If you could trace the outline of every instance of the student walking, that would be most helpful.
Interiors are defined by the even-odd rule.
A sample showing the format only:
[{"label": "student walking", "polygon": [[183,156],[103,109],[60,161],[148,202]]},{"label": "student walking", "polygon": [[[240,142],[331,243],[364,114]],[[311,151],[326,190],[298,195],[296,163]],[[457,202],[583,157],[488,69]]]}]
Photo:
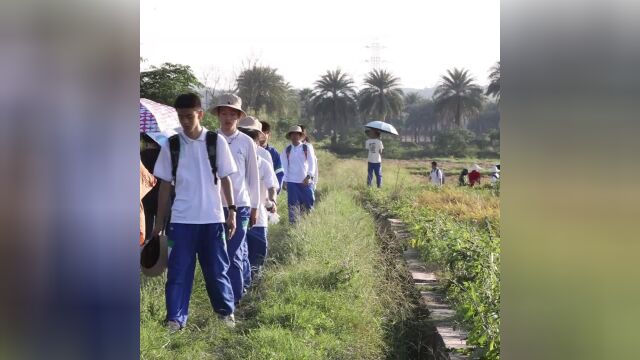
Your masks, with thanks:
[{"label": "student walking", "polygon": [[175,182],[175,199],[171,208],[171,217],[167,232],[171,249],[168,261],[167,281],[165,290],[168,328],[173,332],[186,326],[195,268],[196,254],[203,274],[207,292],[214,311],[229,325],[234,324],[234,299],[230,280],[227,274],[229,259],[226,247],[225,224],[233,234],[235,227],[235,215],[224,216],[221,193],[225,194],[229,204],[234,204],[232,185],[230,175],[237,172],[237,168],[225,139],[202,127],[200,123],[204,115],[198,95],[191,93],[178,96],[174,104],[183,131],[171,137],[162,147],[154,167],[154,174],[160,181],[158,200],[158,210],[152,235],[157,237],[164,227],[170,199],[171,183]]},{"label": "student walking", "polygon": [[280,153],[273,147],[268,143],[271,137],[271,128],[269,123],[265,121],[260,121],[262,125],[262,132],[264,136],[263,140],[261,140],[260,146],[266,150],[270,153],[274,171],[276,175],[278,182],[278,195],[280,191],[281,191],[284,177],[284,170],[281,162]]},{"label": "student walking", "polygon": [[232,206],[226,206],[225,212],[235,210],[237,227],[235,233],[228,242],[227,249],[231,263],[228,273],[232,284],[235,302],[238,303],[244,294],[244,282],[250,280],[250,266],[247,247],[246,236],[248,229],[256,224],[260,202],[260,193],[257,155],[254,141],[248,136],[238,131],[237,126],[240,119],[247,115],[241,108],[242,102],[241,98],[232,94],[224,94],[220,96],[218,104],[212,109],[212,113],[218,116],[220,124],[219,134],[227,143],[230,149],[238,170],[236,173],[231,174],[236,209]]},{"label": "student walking", "polygon": [[441,169],[437,167],[437,162],[432,160],[431,165],[430,177],[431,183],[432,185],[440,187],[444,184],[444,175]]},{"label": "student walking", "polygon": [[368,167],[367,184],[370,188],[372,184],[373,175],[375,174],[377,187],[380,188],[382,183],[381,155],[384,148],[382,141],[380,139],[380,131],[372,129],[366,129],[365,132],[369,138],[365,143],[365,147],[368,151]]},{"label": "student walking", "polygon": [[314,207],[315,197],[313,183],[314,179],[316,160],[315,153],[313,147],[302,142],[303,132],[300,126],[292,126],[285,137],[292,142],[286,147],[281,155],[282,162],[284,170],[284,181],[288,195],[289,217],[290,223],[295,223],[297,219],[298,214],[308,212]]},{"label": "student walking", "polygon": [[[269,160],[262,155],[258,155],[258,162],[260,181],[260,187],[262,203],[259,209],[259,214],[257,222],[247,233],[248,256],[251,267],[251,281],[259,272],[264,263],[268,249],[268,213],[277,213],[276,197],[279,184],[271,162],[269,153],[263,149],[258,149],[265,152]],[[239,130],[246,134],[253,139],[257,147],[259,147],[260,139],[263,134],[261,130],[262,124],[256,119],[252,117],[246,117],[239,122]],[[244,288],[248,288],[249,282]]]}]

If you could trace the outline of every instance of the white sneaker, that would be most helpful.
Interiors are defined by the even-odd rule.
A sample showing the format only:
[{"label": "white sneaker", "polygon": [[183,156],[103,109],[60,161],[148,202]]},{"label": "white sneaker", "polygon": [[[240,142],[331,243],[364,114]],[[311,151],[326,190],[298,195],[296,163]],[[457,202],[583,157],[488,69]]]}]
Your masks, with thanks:
[{"label": "white sneaker", "polygon": [[174,333],[182,329],[182,327],[179,322],[175,320],[170,320],[172,321],[168,321],[166,326],[170,333]]},{"label": "white sneaker", "polygon": [[229,314],[231,315],[223,316],[219,316],[220,320],[223,321],[224,324],[231,328],[234,328],[236,323],[235,324],[235,319],[234,314]]}]

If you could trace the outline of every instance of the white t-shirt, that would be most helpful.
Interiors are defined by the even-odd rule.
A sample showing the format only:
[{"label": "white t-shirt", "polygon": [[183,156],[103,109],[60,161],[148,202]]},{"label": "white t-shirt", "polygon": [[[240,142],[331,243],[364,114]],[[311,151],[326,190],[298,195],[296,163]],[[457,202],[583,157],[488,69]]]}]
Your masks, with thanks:
[{"label": "white t-shirt", "polygon": [[[199,138],[195,140],[189,138],[181,132],[179,133],[180,141],[180,153],[175,182],[175,198],[172,208],[171,223],[198,224],[223,223],[225,220],[220,192],[220,179],[215,185],[206,147],[206,130],[204,128]],[[218,136],[217,140],[216,157],[217,174],[219,178],[225,177],[237,172],[237,167],[233,159],[228,145],[222,137]],[[163,180],[169,182],[173,181],[171,157],[168,140],[163,143],[154,168],[154,175]]]},{"label": "white t-shirt", "polygon": [[[307,154],[305,158],[302,142],[297,147],[292,144],[286,145],[281,155],[281,159],[285,175],[284,176],[284,182],[302,183],[307,175],[316,178],[316,168],[317,160],[315,154],[314,148],[309,144],[306,145],[307,149]],[[286,149],[291,145],[291,151],[289,156],[287,159]]]},{"label": "white t-shirt", "polygon": [[381,151],[384,147],[380,139],[367,139],[364,147],[368,150],[368,162],[373,163],[381,163]]},{"label": "white t-shirt", "polygon": [[432,169],[430,173],[431,183],[434,185],[440,186],[443,185],[443,175],[441,169],[437,168],[434,170]]},{"label": "white t-shirt", "polygon": [[263,199],[262,204],[259,209],[259,214],[255,227],[267,227],[268,223],[268,212],[266,208],[266,205],[268,201],[268,188],[279,188],[279,184],[271,163],[261,157],[258,158],[258,163],[260,178],[261,199]]},{"label": "white t-shirt", "polygon": [[257,154],[257,155],[267,161],[273,168],[273,161],[271,155],[268,150],[265,149],[259,146],[256,148]]},{"label": "white t-shirt", "polygon": [[[236,130],[234,134],[228,137],[223,134],[221,130],[218,130],[218,134],[227,142],[237,166],[238,171],[230,176],[233,185],[234,199],[236,207],[249,207],[257,209],[260,203],[260,194],[258,169],[256,147],[255,142],[247,135]],[[227,205],[226,199],[223,195],[223,206]]]}]

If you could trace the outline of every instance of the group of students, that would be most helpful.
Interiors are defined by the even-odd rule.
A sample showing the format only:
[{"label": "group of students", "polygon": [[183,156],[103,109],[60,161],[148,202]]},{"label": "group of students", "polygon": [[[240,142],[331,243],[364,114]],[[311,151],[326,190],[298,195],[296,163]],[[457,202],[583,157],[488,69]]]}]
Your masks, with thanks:
[{"label": "group of students", "polygon": [[173,332],[184,328],[187,322],[196,261],[196,255],[201,268],[207,292],[214,311],[228,326],[235,324],[234,311],[264,263],[268,248],[267,231],[270,218],[277,223],[277,196],[281,189],[288,190],[289,222],[294,223],[301,214],[310,211],[314,206],[317,177],[317,159],[312,145],[308,143],[306,133],[301,126],[292,126],[285,136],[291,143],[280,153],[268,144],[271,133],[269,124],[246,114],[242,107],[242,99],[234,94],[221,94],[218,104],[210,111],[219,118],[220,129],[210,132],[201,125],[204,113],[199,96],[193,93],[179,95],[174,104],[182,130],[161,145],[153,167],[153,174],[158,180],[157,192],[151,199],[157,198],[154,221],[147,219],[146,224],[153,229],[144,236],[147,240],[165,231],[170,249],[167,267],[167,281],[165,290],[167,327]]},{"label": "group of students", "polygon": [[[475,164],[471,166],[471,170],[464,168],[461,172],[459,176],[459,186],[468,186],[472,187],[475,185],[480,185],[482,176],[480,172],[482,169],[479,165]],[[498,164],[493,166],[489,175],[490,180],[491,184],[495,184],[499,182],[500,178],[500,165]]]}]

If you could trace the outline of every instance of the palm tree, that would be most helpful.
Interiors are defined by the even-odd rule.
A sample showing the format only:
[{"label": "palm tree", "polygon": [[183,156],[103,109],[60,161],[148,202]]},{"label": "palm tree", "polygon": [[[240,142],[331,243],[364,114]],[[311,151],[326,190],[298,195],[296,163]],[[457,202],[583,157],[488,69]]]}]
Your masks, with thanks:
[{"label": "palm tree", "polygon": [[285,82],[283,77],[277,73],[277,69],[266,66],[260,66],[255,64],[241,72],[237,79],[237,86],[238,94],[242,99],[247,110],[257,113],[263,110],[268,114],[272,114],[276,113],[281,114],[286,111],[290,88],[289,84]]},{"label": "palm tree", "polygon": [[433,97],[435,104],[435,110],[439,113],[448,117],[453,117],[453,122],[457,127],[461,127],[463,117],[467,117],[480,111],[482,104],[483,96],[481,87],[475,84],[473,79],[468,72],[468,70],[454,68],[453,71],[447,70],[448,75],[442,75],[440,83],[434,92]]},{"label": "palm tree", "polygon": [[312,119],[313,113],[313,104],[312,99],[314,94],[312,89],[308,88],[304,88],[298,92],[298,94],[300,105],[300,115],[301,119],[309,121]]},{"label": "palm tree", "polygon": [[373,69],[367,76],[364,81],[366,87],[359,92],[359,110],[366,116],[372,116],[381,121],[385,121],[388,116],[396,116],[401,113],[403,106],[403,93],[399,87],[399,79],[395,77],[389,72],[385,70]]},{"label": "palm tree", "polygon": [[425,100],[423,98],[418,92],[413,92],[404,95],[404,101],[405,107],[409,107],[417,104]]},{"label": "palm tree", "polygon": [[501,95],[500,80],[501,65],[499,60],[490,70],[489,78],[490,82],[487,88],[485,93],[486,95],[495,97],[499,103]]},{"label": "palm tree", "polygon": [[337,68],[335,71],[328,70],[326,74],[322,75],[320,79],[314,83],[313,107],[316,117],[327,121],[330,129],[334,131],[333,135],[330,143],[335,144],[338,130],[342,130],[354,115],[357,106],[356,101],[356,94],[351,77]]}]

